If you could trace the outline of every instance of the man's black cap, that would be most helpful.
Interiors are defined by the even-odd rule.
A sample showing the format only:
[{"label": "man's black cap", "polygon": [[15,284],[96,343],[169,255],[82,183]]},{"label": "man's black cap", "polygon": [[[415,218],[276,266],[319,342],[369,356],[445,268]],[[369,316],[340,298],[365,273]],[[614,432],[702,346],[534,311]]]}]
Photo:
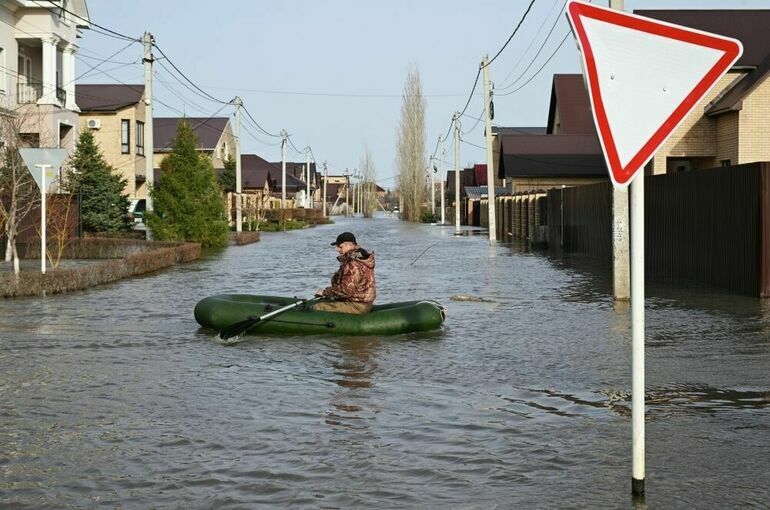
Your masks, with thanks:
[{"label": "man's black cap", "polygon": [[333,246],[338,246],[345,242],[351,242],[357,244],[355,236],[350,232],[343,232],[337,236],[336,241],[330,244]]}]

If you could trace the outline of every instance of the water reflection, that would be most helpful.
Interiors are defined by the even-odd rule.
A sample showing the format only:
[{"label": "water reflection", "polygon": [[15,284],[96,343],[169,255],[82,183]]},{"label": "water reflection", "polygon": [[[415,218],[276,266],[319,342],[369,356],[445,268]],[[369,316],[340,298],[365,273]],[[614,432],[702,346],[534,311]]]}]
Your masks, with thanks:
[{"label": "water reflection", "polygon": [[336,376],[330,381],[344,389],[333,392],[330,396],[330,409],[326,416],[325,423],[334,427],[342,427],[354,430],[363,430],[367,428],[366,421],[366,414],[372,415],[372,409],[365,409],[365,403],[369,401],[370,390],[374,385],[373,380],[378,367],[376,355],[381,346],[381,341],[377,338],[364,337],[343,339],[335,343],[335,350],[331,365]]}]

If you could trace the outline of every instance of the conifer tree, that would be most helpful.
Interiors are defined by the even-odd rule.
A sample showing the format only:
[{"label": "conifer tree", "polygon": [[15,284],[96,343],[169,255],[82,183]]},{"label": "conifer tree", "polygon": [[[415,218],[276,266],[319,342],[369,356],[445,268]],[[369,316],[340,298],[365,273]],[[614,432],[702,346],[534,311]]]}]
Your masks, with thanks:
[{"label": "conifer tree", "polygon": [[127,181],[116,174],[114,169],[105,161],[102,153],[91,132],[87,130],[81,133],[76,144],[76,149],[70,158],[66,187],[72,194],[82,195],[81,210],[81,222],[84,230],[90,232],[102,232],[111,233],[128,230],[131,224],[128,215],[129,199],[124,192]]},{"label": "conifer tree", "polygon": [[224,164],[224,170],[221,174],[218,179],[219,184],[223,192],[231,192],[235,191],[236,183],[236,162],[234,158],[228,157]]},{"label": "conifer tree", "polygon": [[179,123],[175,137],[172,143],[172,152],[161,164],[160,183],[150,190],[154,205],[154,211],[146,213],[148,225],[157,240],[181,240],[199,242],[204,246],[225,246],[228,241],[228,225],[225,206],[211,160],[197,151],[198,140],[188,121],[184,120]]}]

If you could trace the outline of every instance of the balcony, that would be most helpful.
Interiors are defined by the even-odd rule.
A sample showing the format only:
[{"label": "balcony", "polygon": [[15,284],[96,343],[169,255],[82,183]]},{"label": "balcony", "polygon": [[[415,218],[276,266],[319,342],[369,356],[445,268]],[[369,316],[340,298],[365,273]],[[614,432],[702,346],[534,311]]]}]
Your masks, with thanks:
[{"label": "balcony", "polygon": [[17,102],[20,104],[36,103],[42,96],[43,92],[43,86],[42,82],[31,80],[27,83],[18,83],[17,90]]},{"label": "balcony", "polygon": [[[36,80],[31,80],[26,83],[18,83],[17,88],[17,102],[20,104],[27,104],[36,103],[43,95],[43,82]],[[56,89],[56,99],[60,105],[66,105],[66,90],[58,86]]]}]

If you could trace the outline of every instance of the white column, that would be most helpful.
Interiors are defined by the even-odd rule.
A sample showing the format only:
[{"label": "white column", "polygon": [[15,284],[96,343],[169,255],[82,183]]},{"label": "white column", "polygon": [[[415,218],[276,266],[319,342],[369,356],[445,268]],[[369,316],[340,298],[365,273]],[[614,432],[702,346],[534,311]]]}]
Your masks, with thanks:
[{"label": "white column", "polygon": [[56,98],[56,60],[57,46],[59,39],[53,36],[41,38],[43,62],[42,63],[42,97],[36,102],[39,104],[49,104],[58,105]]},{"label": "white column", "polygon": [[80,110],[76,103],[75,99],[75,54],[78,48],[76,44],[68,43],[63,50],[63,60],[62,64],[63,78],[62,76],[63,87],[66,92],[66,102],[64,106],[68,110],[79,112]]}]

